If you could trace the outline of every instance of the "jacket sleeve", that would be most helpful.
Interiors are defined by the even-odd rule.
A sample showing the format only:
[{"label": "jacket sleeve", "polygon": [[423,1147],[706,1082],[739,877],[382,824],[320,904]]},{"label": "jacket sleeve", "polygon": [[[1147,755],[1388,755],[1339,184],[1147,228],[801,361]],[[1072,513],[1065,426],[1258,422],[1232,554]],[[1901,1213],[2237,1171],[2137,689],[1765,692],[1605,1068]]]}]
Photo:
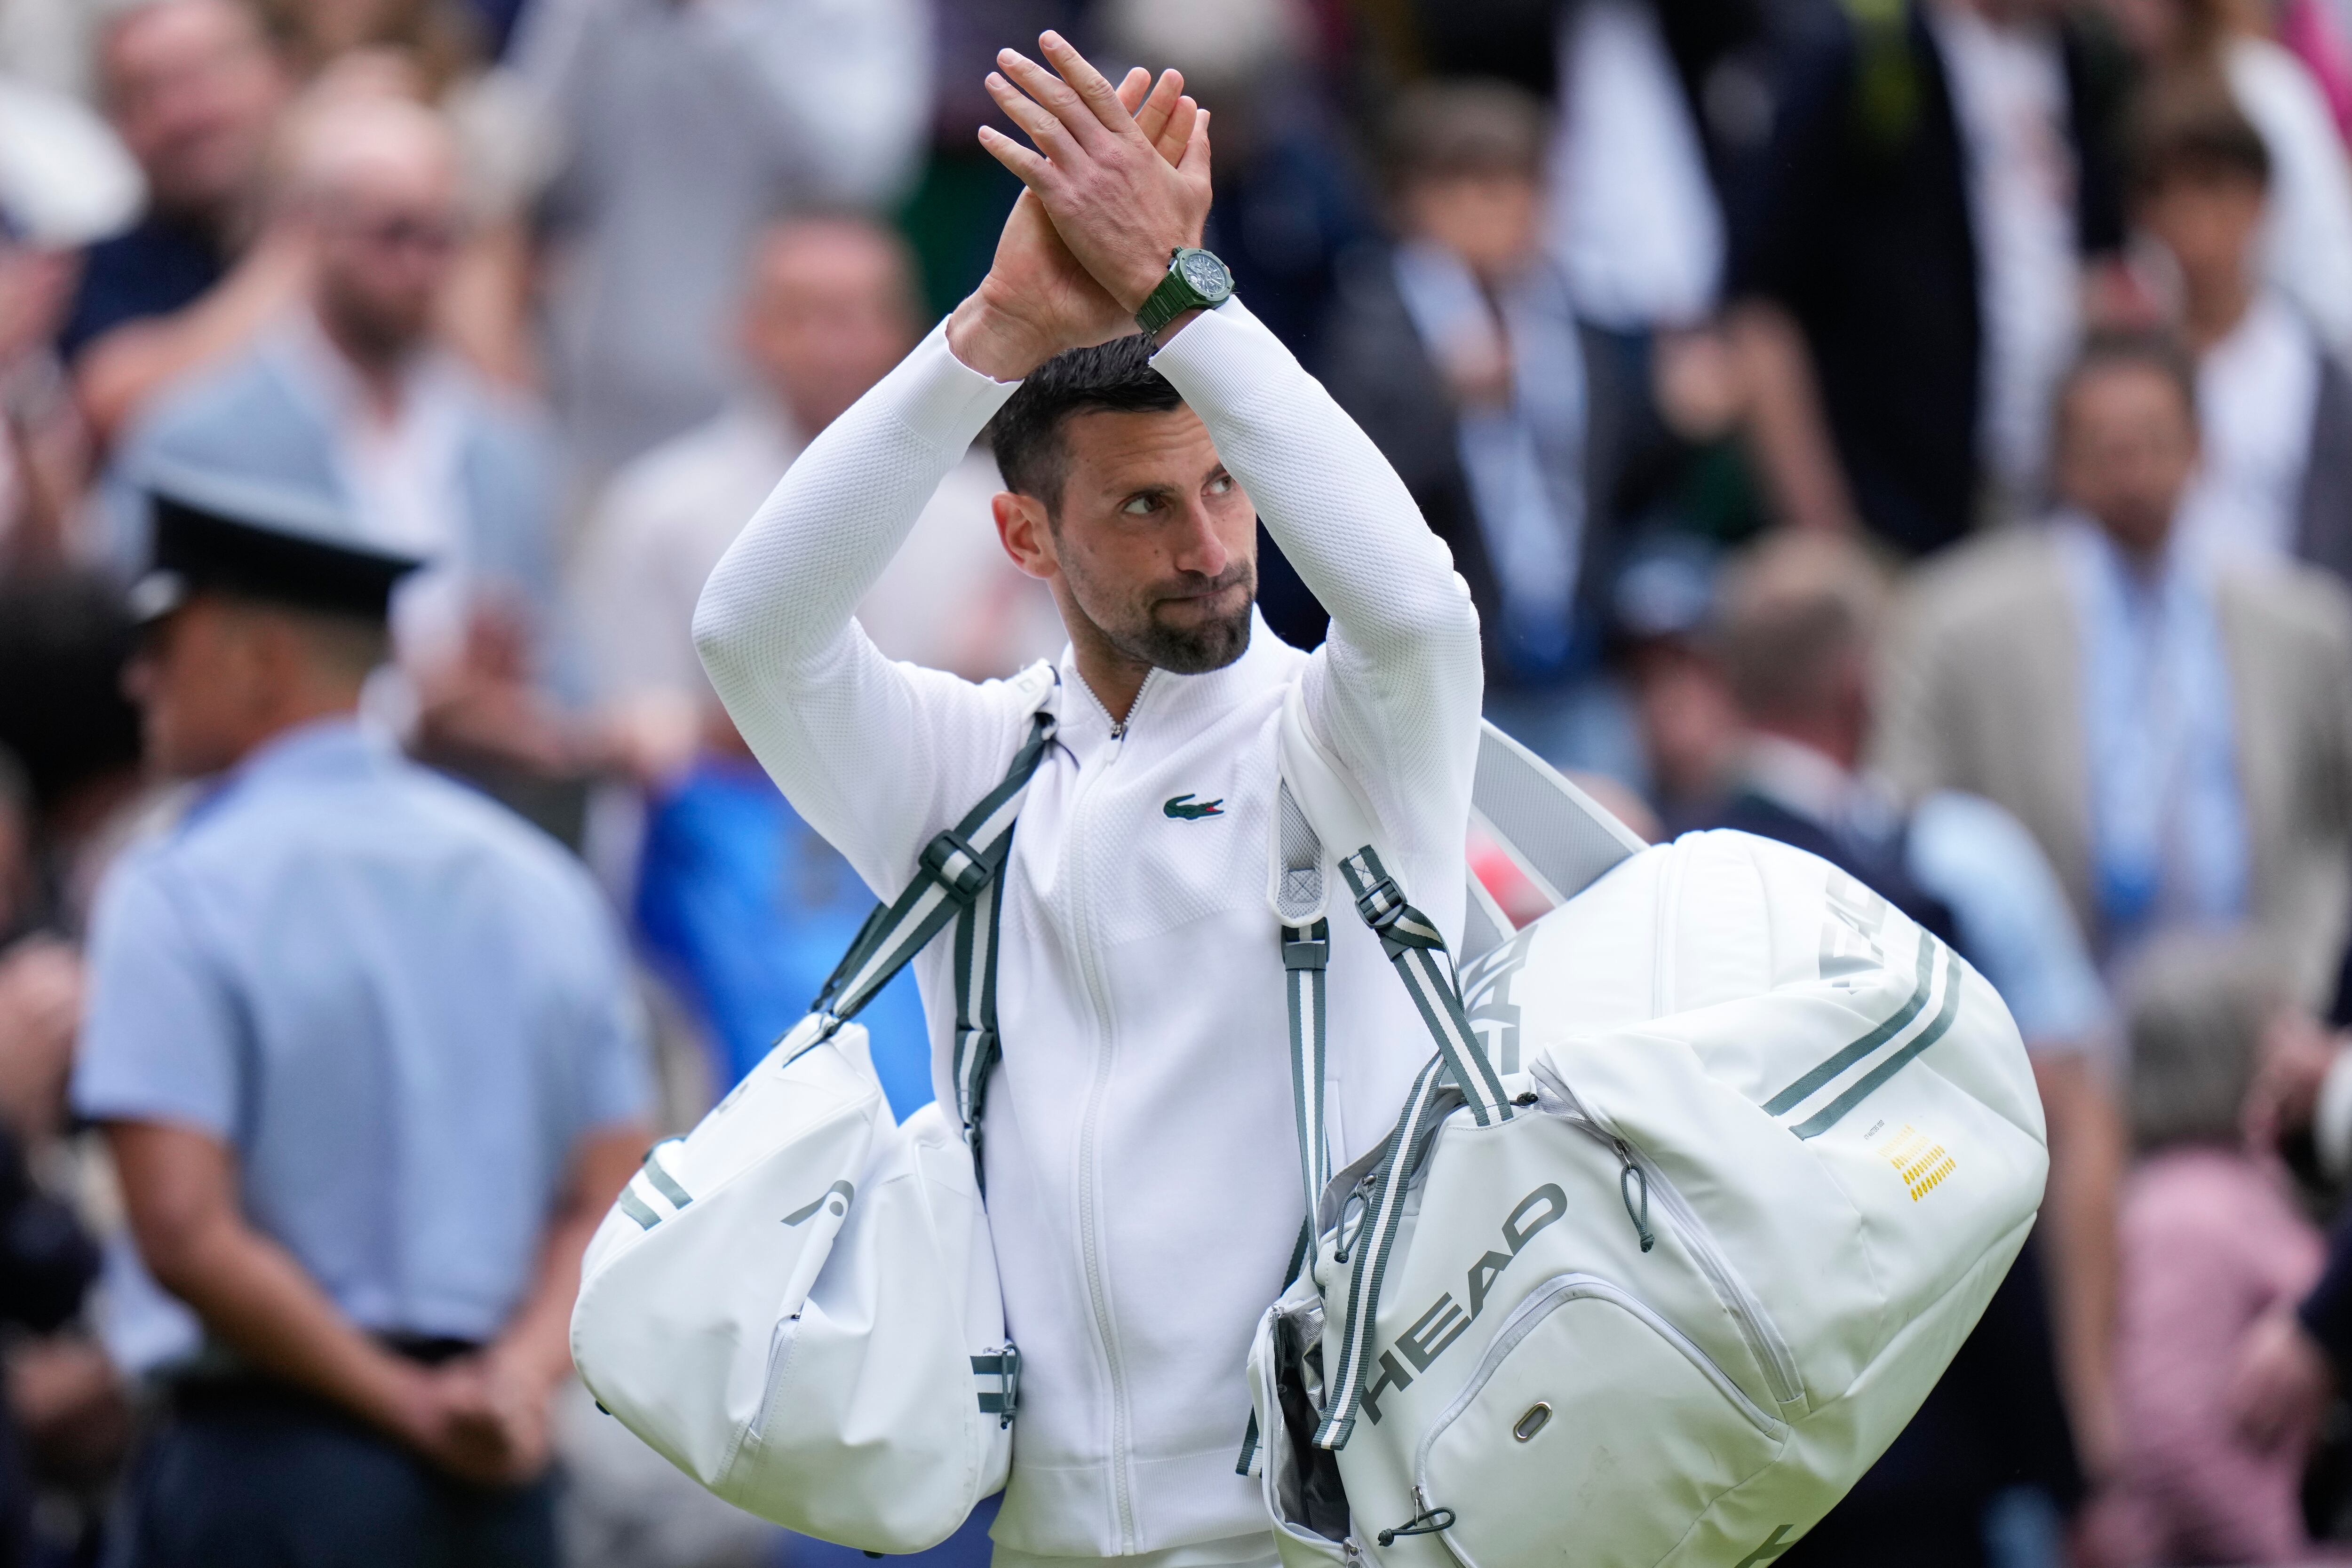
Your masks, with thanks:
[{"label": "jacket sleeve", "polygon": [[931,493],[1017,383],[998,383],[960,363],[948,349],[942,324],[902,363],[807,446],[706,582],[694,619],[695,643],[714,686],[746,742],[801,815],[840,851],[878,896],[892,896],[909,876],[920,846],[988,790],[1017,746],[1016,713],[1034,699],[1027,685],[980,684],[886,659],[853,619],[853,611],[901,546]]},{"label": "jacket sleeve", "polygon": [[1483,684],[1477,617],[1447,549],[1427,527],[1402,480],[1369,438],[1271,333],[1234,299],[1190,323],[1153,361],[1207,426],[1222,459],[1255,504],[1264,524],[1332,618],[1328,641],[1313,656],[1305,677],[1308,716],[1363,790],[1399,853],[1427,864],[1410,891],[1442,925],[1459,912],[1461,871]]}]

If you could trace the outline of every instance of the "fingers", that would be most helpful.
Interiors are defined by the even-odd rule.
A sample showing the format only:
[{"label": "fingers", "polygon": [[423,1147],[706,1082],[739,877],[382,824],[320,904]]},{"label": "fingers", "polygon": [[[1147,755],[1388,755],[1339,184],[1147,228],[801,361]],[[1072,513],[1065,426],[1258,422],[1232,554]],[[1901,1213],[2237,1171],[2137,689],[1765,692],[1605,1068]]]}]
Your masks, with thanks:
[{"label": "fingers", "polygon": [[1200,110],[1196,102],[1189,95],[1180,98],[1165,126],[1153,139],[1154,145],[1165,161],[1173,165],[1180,165],[1185,151],[1191,141]]},{"label": "fingers", "polygon": [[1110,84],[1079,52],[1057,33],[1050,30],[1040,35],[1040,47],[1049,62],[1107,132],[1122,137],[1132,134],[1133,118],[1122,106]]},{"label": "fingers", "polygon": [[1145,101],[1144,94],[1150,81],[1150,73],[1140,66],[1130,68],[1118,88],[1118,97],[1122,106],[1132,116]]},{"label": "fingers", "polygon": [[1162,74],[1135,114],[1136,126],[1146,141],[1157,144],[1180,100],[1181,85],[1181,74],[1171,69]]},{"label": "fingers", "polygon": [[1210,179],[1211,154],[1209,137],[1211,112],[1203,108],[1198,110],[1181,157],[1177,165],[1180,172],[1205,183]]},{"label": "fingers", "polygon": [[[1101,145],[1110,134],[1097,114],[1063,78],[1012,48],[1001,49],[996,59],[1002,78],[1009,78],[1045,117],[1057,122],[1053,133],[1063,150]],[[1040,139],[1038,129],[1019,116],[991,77],[990,93],[1049,156],[1066,160],[1070,155]],[[1117,105],[1115,93],[1108,95],[1122,126],[1131,126],[1132,120]]]},{"label": "fingers", "polygon": [[[991,72],[983,83],[992,99],[1045,157],[1069,163],[1079,149],[1063,117],[1022,90],[1000,72]],[[1035,73],[1037,68],[1029,64],[1029,70]]]}]

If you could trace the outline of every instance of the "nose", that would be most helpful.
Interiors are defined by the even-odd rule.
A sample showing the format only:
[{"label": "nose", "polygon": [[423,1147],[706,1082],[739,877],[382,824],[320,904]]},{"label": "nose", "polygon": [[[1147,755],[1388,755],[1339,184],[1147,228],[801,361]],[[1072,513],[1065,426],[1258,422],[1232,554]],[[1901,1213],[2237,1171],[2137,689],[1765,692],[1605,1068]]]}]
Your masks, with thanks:
[{"label": "nose", "polygon": [[1214,578],[1226,571],[1233,556],[1217,531],[1214,516],[1197,496],[1189,499],[1183,509],[1174,564],[1181,572]]}]

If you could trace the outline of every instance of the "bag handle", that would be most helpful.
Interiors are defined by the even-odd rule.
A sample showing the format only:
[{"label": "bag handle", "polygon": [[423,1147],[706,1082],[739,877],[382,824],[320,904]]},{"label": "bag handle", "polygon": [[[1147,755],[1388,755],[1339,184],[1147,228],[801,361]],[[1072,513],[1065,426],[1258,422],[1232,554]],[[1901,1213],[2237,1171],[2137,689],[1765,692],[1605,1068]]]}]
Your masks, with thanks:
[{"label": "bag handle", "polygon": [[1056,716],[1050,706],[1033,714],[1028,734],[998,785],[951,828],[938,833],[919,853],[916,874],[893,902],[877,906],[809,1009],[823,1020],[810,1045],[824,1040],[855,1015],[951,920],[958,924],[955,971],[957,1019],[952,1077],[964,1135],[979,1170],[979,1126],[988,1072],[1002,1053],[996,1019],[994,958],[1002,906],[1002,868],[1007,858],[1024,792],[1057,729]]}]

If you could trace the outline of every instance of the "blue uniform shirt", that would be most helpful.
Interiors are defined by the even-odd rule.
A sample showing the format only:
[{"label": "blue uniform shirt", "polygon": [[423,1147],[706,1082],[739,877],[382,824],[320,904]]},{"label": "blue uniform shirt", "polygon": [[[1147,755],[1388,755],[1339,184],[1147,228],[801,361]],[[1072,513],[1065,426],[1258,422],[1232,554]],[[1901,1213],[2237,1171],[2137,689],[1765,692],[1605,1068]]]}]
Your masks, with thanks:
[{"label": "blue uniform shirt", "polygon": [[288,1249],[352,1320],[367,1329],[483,1341],[494,1335],[528,1291],[543,1228],[582,1135],[645,1115],[651,1099],[642,1027],[619,936],[595,886],[561,848],[493,804],[406,761],[346,720],[291,731],[247,760],[163,838],[125,854],[101,890],[90,936],[90,998],[72,1094],[88,1117],[182,1124],[224,1140],[238,1155],[247,1219]]}]

